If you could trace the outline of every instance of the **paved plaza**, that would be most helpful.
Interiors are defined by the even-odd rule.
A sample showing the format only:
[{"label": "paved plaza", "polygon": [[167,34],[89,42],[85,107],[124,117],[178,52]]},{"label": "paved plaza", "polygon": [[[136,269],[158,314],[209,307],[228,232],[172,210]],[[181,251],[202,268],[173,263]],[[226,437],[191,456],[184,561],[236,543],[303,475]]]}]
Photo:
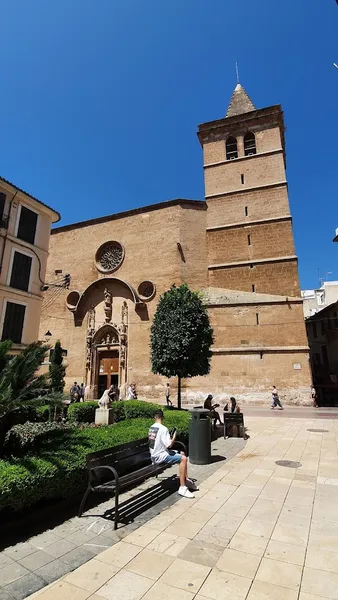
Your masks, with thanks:
[{"label": "paved plaza", "polygon": [[[265,417],[249,415],[246,419],[249,437],[248,441],[219,439],[214,444],[215,462],[205,467],[194,467],[193,475],[203,480],[194,500],[178,499],[176,494],[170,494],[114,533],[111,520],[100,517],[108,507],[101,505],[87,512],[83,519],[74,519],[40,536],[40,549],[35,538],[4,551],[0,556],[0,600],[20,600],[39,587],[42,579],[48,585],[48,578],[60,578],[29,597],[41,600],[154,600],[194,600],[265,600],[319,600],[323,598],[338,599],[338,475],[337,444],[338,422],[336,414],[322,418],[291,416],[271,412]],[[127,507],[129,498],[153,492],[155,482],[151,481],[131,491],[124,502]],[[4,584],[2,574],[9,573],[8,560],[15,567],[24,569],[15,580]],[[81,548],[72,546],[76,540],[81,541]],[[61,563],[60,573],[54,572]],[[40,559],[43,564],[36,567]]]}]

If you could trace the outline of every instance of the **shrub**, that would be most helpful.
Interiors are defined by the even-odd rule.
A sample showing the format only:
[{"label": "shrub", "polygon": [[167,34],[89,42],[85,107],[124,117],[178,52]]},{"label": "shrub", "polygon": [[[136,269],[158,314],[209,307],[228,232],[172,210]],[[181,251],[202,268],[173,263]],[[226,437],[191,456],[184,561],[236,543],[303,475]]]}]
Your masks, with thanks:
[{"label": "shrub", "polygon": [[37,450],[43,439],[50,441],[62,433],[65,428],[69,428],[69,425],[65,425],[51,422],[38,422],[34,423],[30,422],[26,422],[25,424],[16,425],[9,430],[6,435],[4,445],[4,451],[7,456],[13,455],[16,456],[20,456],[25,454],[30,451]]},{"label": "shrub", "polygon": [[[58,429],[57,433],[52,428],[47,436],[39,439],[39,457],[26,453],[23,458],[12,458],[6,461],[0,459],[0,510],[6,507],[17,510],[27,507],[42,499],[51,499],[68,498],[80,493],[85,489],[87,480],[85,465],[86,454],[109,447],[145,437],[153,420],[148,418],[120,422],[110,426],[97,428],[83,425],[77,428],[66,427]],[[186,441],[188,434],[189,412],[166,411],[166,425],[170,428],[176,425],[179,439]]]},{"label": "shrub", "polygon": [[113,411],[114,417],[114,422],[118,422],[127,419],[144,418],[148,417],[153,418],[155,411],[162,408],[160,405],[146,402],[144,401],[130,400],[124,401],[114,402],[111,407]]},{"label": "shrub", "polygon": [[68,417],[71,422],[91,423],[95,421],[95,411],[98,407],[98,402],[83,402],[81,403],[73,403],[69,405],[68,412]]},{"label": "shrub", "polygon": [[45,404],[36,408],[37,420],[37,421],[44,422],[48,421],[50,418],[50,405]]}]

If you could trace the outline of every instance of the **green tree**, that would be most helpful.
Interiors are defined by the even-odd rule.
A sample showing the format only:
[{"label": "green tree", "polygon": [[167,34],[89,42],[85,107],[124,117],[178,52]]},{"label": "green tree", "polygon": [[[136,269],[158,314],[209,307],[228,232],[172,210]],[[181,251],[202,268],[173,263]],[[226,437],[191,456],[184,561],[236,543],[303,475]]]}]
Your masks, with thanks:
[{"label": "green tree", "polygon": [[63,393],[64,388],[65,384],[64,378],[65,374],[65,368],[62,363],[63,363],[62,349],[59,339],[55,344],[51,359],[51,363],[49,369],[50,385],[53,392],[58,392]]},{"label": "green tree", "polygon": [[151,352],[152,372],[168,377],[178,376],[178,408],[181,408],[181,382],[182,378],[206,375],[210,372],[210,361],[211,353],[210,348],[213,342],[213,331],[210,325],[208,314],[202,303],[200,295],[192,290],[185,284],[178,287],[174,286],[160,297],[151,329]]},{"label": "green tree", "polygon": [[45,394],[49,388],[47,377],[42,374],[38,374],[38,370],[50,347],[39,342],[35,342],[26,346],[18,355],[8,355],[12,344],[8,341],[0,342],[0,415],[10,411],[22,405],[28,405],[33,403],[41,394]]}]

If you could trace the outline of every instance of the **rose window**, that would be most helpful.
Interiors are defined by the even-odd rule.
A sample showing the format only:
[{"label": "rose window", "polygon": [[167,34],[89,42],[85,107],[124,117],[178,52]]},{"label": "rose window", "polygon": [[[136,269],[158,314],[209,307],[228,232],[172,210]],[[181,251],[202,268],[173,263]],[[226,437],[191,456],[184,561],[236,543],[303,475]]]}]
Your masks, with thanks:
[{"label": "rose window", "polygon": [[124,255],[124,248],[119,242],[115,241],[109,241],[100,246],[96,253],[95,259],[97,268],[100,272],[105,273],[111,273],[119,268],[123,261]]}]

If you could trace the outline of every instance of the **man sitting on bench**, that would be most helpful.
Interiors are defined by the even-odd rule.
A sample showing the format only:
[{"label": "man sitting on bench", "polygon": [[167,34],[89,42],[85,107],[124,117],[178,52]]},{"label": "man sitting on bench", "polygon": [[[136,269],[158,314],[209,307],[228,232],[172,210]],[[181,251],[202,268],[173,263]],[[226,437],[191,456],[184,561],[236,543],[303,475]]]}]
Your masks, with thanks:
[{"label": "man sitting on bench", "polygon": [[170,452],[169,450],[174,444],[176,437],[176,429],[172,437],[171,437],[167,428],[163,424],[164,414],[162,410],[157,410],[154,415],[155,423],[150,427],[148,435],[151,459],[154,464],[179,464],[179,470],[180,486],[178,491],[179,495],[188,498],[193,498],[195,497],[191,490],[198,491],[198,490],[193,481],[188,478],[187,471],[187,458],[183,452],[182,453]]}]

